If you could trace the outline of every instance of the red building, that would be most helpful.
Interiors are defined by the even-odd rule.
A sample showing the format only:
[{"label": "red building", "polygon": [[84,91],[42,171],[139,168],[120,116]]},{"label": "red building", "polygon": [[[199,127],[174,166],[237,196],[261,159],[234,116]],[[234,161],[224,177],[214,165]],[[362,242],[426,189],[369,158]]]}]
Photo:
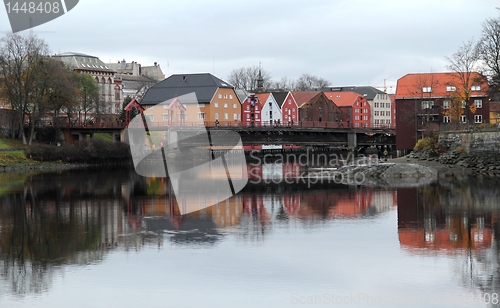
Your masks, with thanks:
[{"label": "red building", "polygon": [[262,121],[261,112],[263,107],[262,103],[259,98],[255,95],[250,95],[243,101],[241,110],[242,114],[241,116],[242,126],[251,126],[249,127],[257,126],[261,126]]},{"label": "red building", "polygon": [[342,113],[342,122],[345,126],[356,127],[369,127],[371,122],[371,114],[370,105],[364,96],[354,92],[324,92],[327,98],[336,104],[340,109]]},{"label": "red building", "polygon": [[299,121],[304,122],[340,122],[342,117],[340,108],[333,102],[327,98],[323,92],[313,91],[293,91],[292,94],[299,108]]},{"label": "red building", "polygon": [[[460,124],[464,125],[474,125],[489,123],[488,80],[481,74],[474,72],[468,74],[467,83],[463,82],[465,73],[446,72],[448,73],[433,73],[407,74],[398,80],[395,97],[397,113],[396,122],[396,150],[412,150],[418,140],[430,132],[439,130],[443,127]],[[462,108],[461,115],[455,119],[447,112],[458,105]],[[466,106],[475,106],[474,114],[470,108],[463,108]],[[465,92],[469,93],[469,99],[464,101],[465,96]]]},{"label": "red building", "polygon": [[281,105],[282,119],[283,124],[288,125],[293,125],[293,124],[298,122],[299,116],[299,107],[292,93],[293,92],[288,92],[288,93],[283,101]]}]

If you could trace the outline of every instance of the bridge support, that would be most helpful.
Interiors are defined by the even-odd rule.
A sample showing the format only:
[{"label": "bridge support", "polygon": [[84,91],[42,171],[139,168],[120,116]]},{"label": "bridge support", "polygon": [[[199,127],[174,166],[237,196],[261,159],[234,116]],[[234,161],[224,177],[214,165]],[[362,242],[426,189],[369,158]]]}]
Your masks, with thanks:
[{"label": "bridge support", "polygon": [[348,135],[348,149],[351,150],[355,150],[357,146],[357,134],[354,132],[349,132]]}]

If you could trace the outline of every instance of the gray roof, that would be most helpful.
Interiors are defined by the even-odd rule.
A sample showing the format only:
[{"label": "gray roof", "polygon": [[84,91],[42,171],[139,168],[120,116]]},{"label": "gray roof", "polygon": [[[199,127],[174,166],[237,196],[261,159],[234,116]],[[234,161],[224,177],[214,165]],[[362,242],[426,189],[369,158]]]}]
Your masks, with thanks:
[{"label": "gray roof", "polygon": [[246,98],[250,96],[250,93],[247,91],[243,89],[235,89],[235,92],[241,104],[242,103],[244,102]]},{"label": "gray roof", "polygon": [[195,93],[199,103],[210,103],[218,88],[233,88],[230,84],[208,73],[202,73],[200,74],[184,74],[172,75],[149,89],[146,93],[141,101],[141,105],[155,105],[176,97],[192,93]]},{"label": "gray roof", "polygon": [[279,91],[275,92],[271,92],[277,103],[281,108],[289,92],[287,91]]},{"label": "gray roof", "polygon": [[354,92],[364,96],[367,100],[373,100],[377,94],[388,94],[378,89],[371,86],[342,86],[340,87],[332,87],[322,88],[321,91],[326,92]]},{"label": "gray roof", "polygon": [[116,72],[111,69],[102,61],[97,57],[80,53],[72,52],[67,52],[56,55],[52,56],[52,58],[58,59],[62,61],[66,65],[73,69],[88,70],[97,71],[101,71]]}]

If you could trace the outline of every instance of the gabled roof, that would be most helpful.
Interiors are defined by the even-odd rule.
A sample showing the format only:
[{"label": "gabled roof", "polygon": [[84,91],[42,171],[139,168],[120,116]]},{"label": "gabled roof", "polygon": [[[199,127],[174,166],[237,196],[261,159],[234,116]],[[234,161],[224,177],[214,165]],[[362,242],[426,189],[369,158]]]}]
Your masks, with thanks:
[{"label": "gabled roof", "polygon": [[360,94],[366,98],[368,100],[372,100],[379,94],[388,94],[374,87],[370,86],[342,86],[340,87],[329,87],[321,89],[324,92],[354,92]]},{"label": "gabled roof", "polygon": [[280,107],[282,106],[289,92],[287,91],[278,91],[276,92],[271,92],[277,103]]},{"label": "gabled roof", "polygon": [[[455,72],[446,72],[442,73],[424,73],[408,74],[398,79],[396,90],[396,99],[406,99],[428,97],[447,97],[456,96],[456,92],[447,90],[448,86],[455,86],[458,91],[461,87],[460,74]],[[482,75],[476,72],[472,72],[470,78],[469,91],[471,86],[479,86],[482,88],[478,91],[471,91],[471,97],[483,96],[487,96],[488,92],[488,86],[486,78]],[[422,87],[430,87],[431,92],[423,92]]]},{"label": "gabled roof", "polygon": [[199,74],[182,74],[172,75],[149,89],[146,93],[141,101],[141,104],[146,105],[154,105],[173,98],[191,93],[195,93],[199,103],[210,103],[216,92],[220,88],[228,88],[233,89],[233,87],[226,82],[208,73],[203,73]]},{"label": "gabled roof", "polygon": [[365,99],[361,94],[353,92],[324,92],[325,96],[330,100],[334,102],[338,107],[350,107],[354,105],[358,99],[362,100],[366,100]]},{"label": "gabled roof", "polygon": [[261,103],[265,103],[269,97],[270,95],[270,93],[258,93],[260,94],[255,94],[256,98],[257,96],[258,98]]},{"label": "gabled roof", "polygon": [[314,98],[319,95],[321,95],[322,92],[316,91],[293,91],[291,92],[299,108],[302,107],[303,104],[308,102]]}]

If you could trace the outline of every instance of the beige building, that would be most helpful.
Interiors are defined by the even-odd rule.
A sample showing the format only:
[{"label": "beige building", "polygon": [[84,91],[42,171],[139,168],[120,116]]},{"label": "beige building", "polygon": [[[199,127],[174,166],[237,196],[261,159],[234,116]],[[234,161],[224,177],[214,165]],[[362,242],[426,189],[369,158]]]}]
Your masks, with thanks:
[{"label": "beige building", "polygon": [[62,61],[65,65],[80,73],[86,73],[92,75],[96,80],[98,84],[100,95],[100,105],[102,109],[100,112],[103,118],[109,120],[115,120],[121,110],[121,104],[123,100],[122,83],[122,79],[118,76],[116,71],[109,67],[97,57],[80,53],[69,52],[52,56],[52,58]]}]

